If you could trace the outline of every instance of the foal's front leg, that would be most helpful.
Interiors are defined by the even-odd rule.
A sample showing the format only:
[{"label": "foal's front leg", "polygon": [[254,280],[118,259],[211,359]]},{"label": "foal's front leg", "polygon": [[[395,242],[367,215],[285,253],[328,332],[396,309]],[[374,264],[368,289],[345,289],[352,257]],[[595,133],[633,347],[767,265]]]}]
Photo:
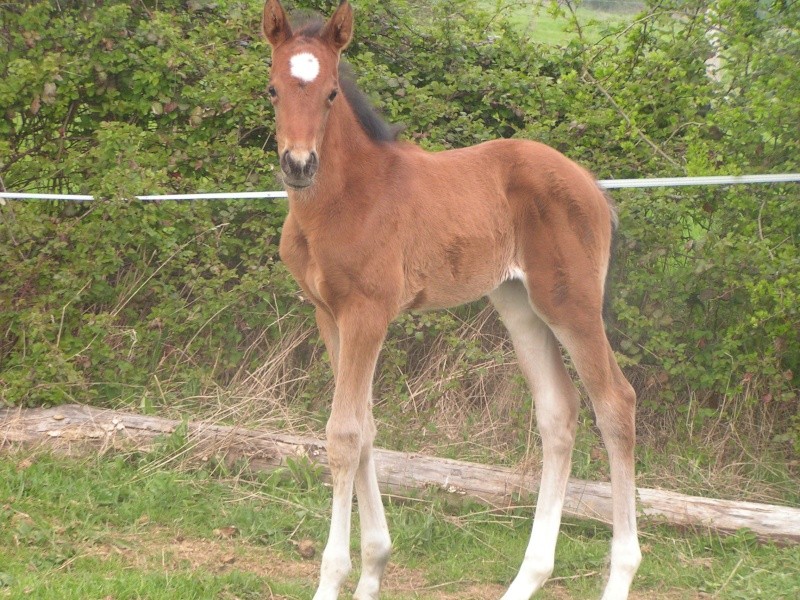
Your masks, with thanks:
[{"label": "foal's front leg", "polygon": [[361,529],[361,541],[362,571],[354,597],[355,600],[377,600],[379,596],[380,583],[391,552],[391,542],[379,488],[373,456],[372,445],[375,435],[375,427],[370,407],[366,416],[360,463],[356,475],[355,483]]},{"label": "foal's front leg", "polygon": [[[388,320],[370,306],[356,305],[336,317],[335,322],[338,336],[331,335],[330,330],[322,333],[327,345],[330,339],[339,339],[338,353],[332,352],[332,359],[335,355],[336,385],[331,413],[326,429],[328,458],[333,482],[333,501],[330,534],[323,554],[320,581],[314,600],[334,600],[352,567],[349,550],[353,488],[357,475],[359,496],[370,509],[361,508],[367,530],[386,530],[384,546],[388,546],[388,536],[376,482],[369,479],[369,469],[374,479],[374,466],[371,460],[371,446],[374,433],[371,416],[371,385],[377,359],[388,325]],[[368,577],[363,576],[355,597],[365,600],[377,599],[378,587],[384,559],[376,577],[372,552],[365,552],[370,557],[363,573]],[[368,546],[372,543],[365,534],[364,541]]]}]

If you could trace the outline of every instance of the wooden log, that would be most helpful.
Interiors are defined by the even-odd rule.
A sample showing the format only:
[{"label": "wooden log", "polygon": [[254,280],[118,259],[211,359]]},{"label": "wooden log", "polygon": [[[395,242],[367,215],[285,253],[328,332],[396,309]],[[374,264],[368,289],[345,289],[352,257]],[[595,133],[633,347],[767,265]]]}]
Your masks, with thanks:
[{"label": "wooden log", "polygon": [[[67,405],[49,409],[0,409],[0,448],[43,445],[65,454],[82,454],[87,451],[146,450],[153,447],[159,437],[174,433],[180,426],[185,426],[187,443],[181,452],[186,456],[205,460],[214,457],[230,460],[246,459],[253,470],[272,470],[290,460],[305,457],[322,466],[324,476],[328,476],[325,443],[318,439],[196,422],[181,422],[162,418],[75,405]],[[516,469],[437,458],[417,454],[375,449],[375,458],[379,481],[383,492],[406,491],[410,489],[431,488],[448,494],[466,497],[497,507],[509,507],[536,494],[537,476]],[[763,539],[800,542],[800,508],[697,497],[662,490],[638,488],[639,509],[642,517],[675,525],[729,532],[747,528]],[[609,483],[570,479],[564,513],[609,523],[611,518],[611,493]]]}]

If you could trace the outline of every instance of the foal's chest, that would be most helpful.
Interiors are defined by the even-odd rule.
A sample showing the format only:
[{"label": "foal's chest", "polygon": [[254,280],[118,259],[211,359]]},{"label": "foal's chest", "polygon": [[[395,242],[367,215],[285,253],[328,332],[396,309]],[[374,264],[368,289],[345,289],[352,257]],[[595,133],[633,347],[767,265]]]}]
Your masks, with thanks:
[{"label": "foal's chest", "polygon": [[321,290],[322,272],[313,256],[312,248],[307,237],[290,214],[285,221],[281,237],[279,249],[280,257],[304,292],[314,304],[325,304]]},{"label": "foal's chest", "polygon": [[280,256],[309,299],[317,306],[324,306],[335,315],[338,303],[355,294],[367,299],[392,305],[396,303],[395,296],[400,293],[402,267],[400,260],[379,243],[366,244],[356,235],[344,235],[332,236],[330,230],[317,230],[315,235],[305,232],[290,212],[284,225],[280,246]]}]

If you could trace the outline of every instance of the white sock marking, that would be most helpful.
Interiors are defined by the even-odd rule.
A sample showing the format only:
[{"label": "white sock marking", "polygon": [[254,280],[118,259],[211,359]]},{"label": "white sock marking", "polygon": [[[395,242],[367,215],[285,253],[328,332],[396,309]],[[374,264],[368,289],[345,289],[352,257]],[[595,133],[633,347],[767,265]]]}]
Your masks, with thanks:
[{"label": "white sock marking", "polygon": [[292,56],[290,60],[290,71],[292,76],[306,82],[313,82],[319,74],[320,66],[318,59],[312,54],[307,52],[303,52]]}]

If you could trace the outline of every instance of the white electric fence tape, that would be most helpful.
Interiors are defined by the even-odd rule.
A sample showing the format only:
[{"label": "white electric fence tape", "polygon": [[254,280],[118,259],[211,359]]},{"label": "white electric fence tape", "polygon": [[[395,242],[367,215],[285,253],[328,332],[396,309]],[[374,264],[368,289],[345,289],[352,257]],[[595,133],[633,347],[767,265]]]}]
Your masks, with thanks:
[{"label": "white electric fence tape", "polygon": [[[608,189],[669,187],[723,185],[800,182],[800,173],[776,174],[721,176],[678,177],[631,179],[612,179],[598,180],[599,186]],[[284,191],[263,191],[261,192],[202,193],[186,194],[144,195],[134,197],[142,201],[185,200],[217,200],[285,198],[288,194]],[[48,200],[91,201],[96,199],[90,195],[0,192],[0,199],[31,199]]]}]

